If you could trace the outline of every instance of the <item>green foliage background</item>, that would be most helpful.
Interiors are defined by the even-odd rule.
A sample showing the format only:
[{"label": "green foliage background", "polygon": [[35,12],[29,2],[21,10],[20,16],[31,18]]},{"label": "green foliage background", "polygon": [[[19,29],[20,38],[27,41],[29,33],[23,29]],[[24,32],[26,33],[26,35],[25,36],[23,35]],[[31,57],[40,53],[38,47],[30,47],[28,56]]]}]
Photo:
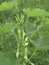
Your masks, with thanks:
[{"label": "green foliage background", "polygon": [[[0,65],[49,65],[49,0],[0,0],[0,5],[5,2],[7,2],[7,5],[6,3],[5,7],[2,8],[2,6],[0,6]],[[23,34],[22,32],[21,31],[23,31],[24,29],[26,34],[25,37],[28,37],[28,41],[27,42],[29,43],[27,47],[28,51],[27,50],[27,55],[30,61],[30,63],[27,59],[27,62],[25,58],[24,60],[24,57],[23,57],[25,53],[24,51],[25,47],[21,44],[23,41],[22,35],[21,35],[19,37],[18,30],[17,30],[19,27],[21,34]],[[18,48],[17,44],[18,46],[18,42],[20,45],[20,54],[18,58],[16,57],[16,53]],[[15,3],[14,4],[10,4],[13,6],[8,5],[8,1],[9,2]],[[38,10],[37,12],[37,9],[41,9],[40,11]],[[30,12],[30,11],[34,11],[31,13]],[[32,10],[35,9],[35,11]],[[31,10],[26,10],[29,9]],[[40,14],[41,11],[41,16]],[[34,15],[31,14],[33,14],[34,12]],[[23,18],[24,15],[24,20]],[[20,19],[22,18],[22,20]],[[21,16],[22,14],[22,17]]]}]

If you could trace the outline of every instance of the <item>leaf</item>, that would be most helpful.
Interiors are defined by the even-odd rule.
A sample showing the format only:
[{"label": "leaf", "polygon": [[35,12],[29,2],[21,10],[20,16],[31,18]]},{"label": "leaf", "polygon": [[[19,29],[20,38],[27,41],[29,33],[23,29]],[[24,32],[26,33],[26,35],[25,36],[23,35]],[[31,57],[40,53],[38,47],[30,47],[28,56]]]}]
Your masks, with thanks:
[{"label": "leaf", "polygon": [[[40,35],[37,36],[33,36],[33,40],[36,44],[37,46],[42,47],[49,45],[49,34],[47,32],[46,35],[44,31],[41,35],[41,33],[37,33]],[[41,31],[40,30],[40,32],[41,32]],[[35,35],[36,35],[36,34],[35,33]]]},{"label": "leaf", "polygon": [[[30,39],[34,42],[34,44],[40,47],[43,47],[49,45],[49,27],[44,26],[44,27],[40,25],[38,27],[37,25],[37,29],[35,25],[32,24],[34,23],[29,23],[29,22],[25,24],[25,30],[28,37]],[[41,30],[40,31],[40,29],[41,29]]]},{"label": "leaf", "polygon": [[33,23],[26,22],[24,25],[25,25],[25,30],[27,35],[31,38],[33,33],[34,33],[34,31],[36,27],[37,26]]},{"label": "leaf", "polygon": [[12,9],[14,6],[14,2],[2,2],[4,3],[0,4],[0,12]]},{"label": "leaf", "polygon": [[11,31],[13,27],[12,23],[8,23],[2,26],[0,26],[0,35],[3,34],[5,34],[11,32]]},{"label": "leaf", "polygon": [[45,10],[37,8],[33,9],[23,9],[23,12],[29,17],[34,17],[41,16],[39,17],[44,16],[49,16],[49,12],[46,12]]},{"label": "leaf", "polygon": [[44,23],[45,25],[49,25],[49,18],[45,18],[45,22]]},{"label": "leaf", "polygon": [[[49,45],[47,45],[40,47],[36,48],[36,50],[39,50],[44,51],[49,50]],[[48,53],[48,55],[49,55],[49,54]]]}]

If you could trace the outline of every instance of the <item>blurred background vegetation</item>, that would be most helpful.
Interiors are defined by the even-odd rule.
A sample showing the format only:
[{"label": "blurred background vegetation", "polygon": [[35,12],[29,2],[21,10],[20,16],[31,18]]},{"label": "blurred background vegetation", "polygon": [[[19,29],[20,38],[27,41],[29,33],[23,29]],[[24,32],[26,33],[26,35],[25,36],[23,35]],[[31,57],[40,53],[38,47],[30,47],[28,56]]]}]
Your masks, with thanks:
[{"label": "blurred background vegetation", "polygon": [[[22,12],[22,9],[26,8],[30,8],[30,9],[34,8],[38,8],[43,9],[49,12],[49,0],[0,0],[0,4],[6,1],[7,2],[12,1],[16,3],[15,7],[16,5],[16,8],[12,8],[14,9],[8,11],[0,12],[0,24],[1,26],[8,22],[13,22],[11,23],[16,22],[15,16],[19,15],[19,17]],[[16,55],[17,45],[16,41],[17,43],[17,41],[14,34],[6,34],[8,35],[2,34],[4,35],[0,35],[0,65],[18,65],[17,62],[17,61],[21,61],[21,56],[20,59],[17,60],[16,57],[15,53]],[[49,57],[49,50],[45,51],[44,49],[44,53],[42,49],[42,51],[38,50],[36,54],[37,56],[33,56],[33,58],[31,58],[31,61],[35,63],[35,65],[45,65],[49,65],[49,59],[47,59],[48,61],[47,60],[48,64],[46,64],[46,60],[45,62],[42,62],[41,58],[44,57],[44,56]],[[31,43],[29,47],[31,47],[32,45],[32,43]],[[31,48],[33,49],[35,47]],[[40,58],[38,58],[39,56]],[[2,52],[2,53],[1,54],[1,52]],[[40,55],[38,55],[38,54],[39,54]],[[3,56],[4,56],[4,57],[3,58]],[[4,60],[4,58],[5,58],[5,59]],[[35,61],[32,61],[33,60]],[[3,63],[2,64],[2,62],[3,62]],[[28,63],[27,62],[27,64],[28,64]],[[40,64],[40,63],[41,63],[42,64]]]}]

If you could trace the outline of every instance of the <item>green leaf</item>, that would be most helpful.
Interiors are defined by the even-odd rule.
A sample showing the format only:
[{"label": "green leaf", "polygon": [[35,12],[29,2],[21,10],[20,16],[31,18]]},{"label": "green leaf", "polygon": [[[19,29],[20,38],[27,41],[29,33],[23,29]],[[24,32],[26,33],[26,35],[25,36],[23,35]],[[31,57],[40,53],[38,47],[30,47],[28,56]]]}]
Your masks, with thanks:
[{"label": "green leaf", "polygon": [[25,24],[25,29],[26,33],[29,37],[30,39],[32,36],[33,33],[34,35],[34,31],[36,27],[36,24],[27,22]]},{"label": "green leaf", "polygon": [[0,12],[12,9],[14,6],[14,2],[2,2],[4,3],[0,4]]},{"label": "green leaf", "polygon": [[49,25],[49,18],[45,18],[45,22],[44,23],[45,25]]},{"label": "green leaf", "polygon": [[29,23],[29,22],[25,24],[25,30],[28,37],[30,39],[35,42],[34,43],[34,44],[40,47],[43,47],[49,45],[49,27],[44,26],[44,27],[40,25],[39,26],[38,25],[36,29],[36,27],[37,26],[32,23]]},{"label": "green leaf", "polygon": [[43,16],[49,16],[49,12],[45,12],[47,11],[40,9],[36,8],[34,9],[23,9],[23,11],[28,17],[32,17]]},{"label": "green leaf", "polygon": [[2,26],[0,26],[0,35],[3,34],[5,34],[11,32],[11,31],[13,27],[12,23],[8,23]]},{"label": "green leaf", "polygon": [[49,45],[44,45],[46,46],[39,47],[35,50],[42,50],[40,51],[49,50]]},{"label": "green leaf", "polygon": [[[33,36],[33,41],[36,43],[37,46],[42,47],[49,45],[49,33],[43,32],[41,33],[41,30],[40,33],[38,33],[38,36],[36,35],[36,32],[35,35]],[[35,35],[36,35],[36,36]]]}]

